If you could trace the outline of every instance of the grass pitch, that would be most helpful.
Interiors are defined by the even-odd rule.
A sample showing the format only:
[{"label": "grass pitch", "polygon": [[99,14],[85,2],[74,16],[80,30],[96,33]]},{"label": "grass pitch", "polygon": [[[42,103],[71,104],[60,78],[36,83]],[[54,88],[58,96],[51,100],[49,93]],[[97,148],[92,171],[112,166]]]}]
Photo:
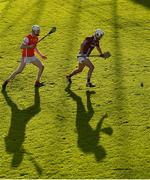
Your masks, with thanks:
[{"label": "grass pitch", "polygon": [[[34,89],[33,85],[37,71],[36,67],[29,65],[8,87],[6,92],[0,92],[0,178],[79,178],[83,179],[88,178],[150,178],[150,91],[150,60],[149,44],[150,38],[149,34],[150,28],[150,2],[146,0],[63,0],[59,1],[39,0],[26,0],[22,1],[18,0],[0,0],[0,11],[1,15],[0,24],[0,33],[1,37],[0,44],[0,65],[1,69],[0,78],[1,85],[7,77],[18,65],[18,61],[21,55],[19,47],[24,36],[29,33],[32,25],[38,23],[41,27],[41,37],[47,33],[52,26],[57,26],[57,32],[39,44],[39,49],[48,56],[48,60],[44,61],[45,69],[43,76],[46,85],[38,90]],[[66,82],[65,75],[71,72],[77,64],[76,55],[82,41],[86,36],[91,35],[96,28],[100,28],[105,31],[105,35],[101,42],[103,51],[109,50],[113,56],[106,61],[98,58],[91,59],[95,66],[95,70],[93,74],[92,80],[97,86],[92,89],[85,88],[87,69],[81,74],[73,78],[73,83],[70,88]]]}]

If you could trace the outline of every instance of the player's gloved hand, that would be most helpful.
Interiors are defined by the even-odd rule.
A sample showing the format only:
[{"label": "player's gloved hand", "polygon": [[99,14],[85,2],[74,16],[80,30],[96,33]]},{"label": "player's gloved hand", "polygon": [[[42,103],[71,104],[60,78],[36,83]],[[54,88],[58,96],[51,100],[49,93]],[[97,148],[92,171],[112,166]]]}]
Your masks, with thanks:
[{"label": "player's gloved hand", "polygon": [[45,60],[48,58],[44,55],[42,55],[41,58]]},{"label": "player's gloved hand", "polygon": [[105,59],[111,57],[111,55],[109,51],[105,52],[104,53],[99,56],[102,57]]}]

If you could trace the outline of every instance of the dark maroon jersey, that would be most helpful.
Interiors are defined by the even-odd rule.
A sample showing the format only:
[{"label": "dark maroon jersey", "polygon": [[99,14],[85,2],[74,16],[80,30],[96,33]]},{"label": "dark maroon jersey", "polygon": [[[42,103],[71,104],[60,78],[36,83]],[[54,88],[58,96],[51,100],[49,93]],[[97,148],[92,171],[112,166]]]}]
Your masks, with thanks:
[{"label": "dark maroon jersey", "polygon": [[99,40],[95,40],[94,36],[90,36],[92,37],[86,37],[82,44],[81,45],[83,49],[83,52],[81,52],[81,48],[79,53],[83,53],[87,55],[87,56],[90,55],[90,54],[92,51],[96,46],[99,47]]}]

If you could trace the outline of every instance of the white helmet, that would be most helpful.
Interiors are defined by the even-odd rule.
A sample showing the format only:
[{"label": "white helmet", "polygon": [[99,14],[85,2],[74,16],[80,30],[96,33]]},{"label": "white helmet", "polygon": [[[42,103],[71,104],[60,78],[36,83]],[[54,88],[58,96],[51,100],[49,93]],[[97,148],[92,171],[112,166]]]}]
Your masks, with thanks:
[{"label": "white helmet", "polygon": [[98,38],[102,37],[104,34],[104,33],[101,29],[97,29],[94,34],[95,37]]},{"label": "white helmet", "polygon": [[32,31],[35,33],[38,31],[40,31],[40,26],[38,25],[33,25],[32,27]]}]

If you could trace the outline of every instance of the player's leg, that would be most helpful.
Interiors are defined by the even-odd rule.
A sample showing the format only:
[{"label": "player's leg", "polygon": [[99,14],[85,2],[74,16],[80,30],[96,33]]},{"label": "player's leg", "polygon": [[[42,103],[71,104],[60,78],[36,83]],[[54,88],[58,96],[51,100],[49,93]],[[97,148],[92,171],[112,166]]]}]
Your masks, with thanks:
[{"label": "player's leg", "polygon": [[22,57],[20,65],[18,67],[8,78],[8,79],[5,80],[2,86],[2,89],[5,90],[7,85],[9,82],[9,81],[14,79],[16,75],[22,72],[26,65],[26,63],[25,63],[23,58]]},{"label": "player's leg", "polygon": [[40,81],[44,68],[44,66],[41,61],[37,58],[35,59],[37,60],[30,62],[34,65],[37,66],[39,70],[38,71],[37,77],[35,82],[35,86],[38,87],[43,86],[43,83],[40,83]]},{"label": "player's leg", "polygon": [[79,62],[78,67],[78,68],[74,70],[71,74],[67,75],[66,77],[69,83],[72,83],[71,77],[77,74],[82,72],[85,66],[84,64]]},{"label": "player's leg", "polygon": [[89,59],[87,59],[82,63],[85,63],[83,64],[89,68],[89,70],[87,76],[87,81],[86,86],[89,87],[94,87],[95,85],[91,83],[91,77],[94,69],[94,65],[92,63]]}]

